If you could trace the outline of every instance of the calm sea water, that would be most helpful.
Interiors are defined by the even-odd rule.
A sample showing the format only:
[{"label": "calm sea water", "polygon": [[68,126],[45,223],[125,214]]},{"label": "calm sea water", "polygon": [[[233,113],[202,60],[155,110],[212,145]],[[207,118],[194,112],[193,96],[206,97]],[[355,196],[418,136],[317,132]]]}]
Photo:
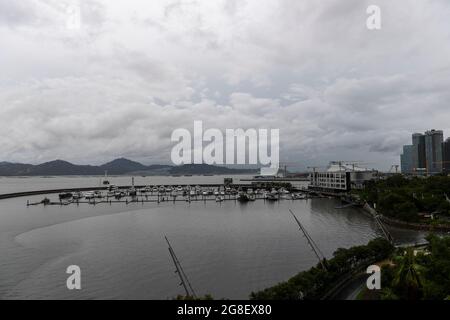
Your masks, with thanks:
[{"label": "calm sea water", "polygon": [[[0,177],[0,194],[4,194],[38,190],[48,190],[70,188],[97,187],[102,186],[103,177],[99,176],[74,176],[52,177]],[[208,184],[222,184],[225,178],[233,178],[233,182],[239,183],[241,179],[247,179],[253,177],[248,175],[228,176],[230,175],[223,176],[220,175],[216,176],[182,176],[178,177],[166,176],[150,176],[146,177],[140,176],[133,177],[136,185],[174,185],[183,184],[196,185],[201,183]],[[130,186],[132,183],[132,177],[128,176],[114,176],[106,178],[110,183],[119,186]]]},{"label": "calm sea water", "polygon": [[[371,217],[354,208],[334,209],[340,203],[333,199],[316,199],[268,203],[261,200],[245,204],[228,201],[221,203],[211,202],[130,204],[64,206],[26,207],[26,200],[40,200],[44,196],[0,200],[0,299],[169,299],[183,293],[163,237],[168,236],[197,294],[211,294],[216,298],[247,298],[251,291],[262,289],[287,279],[302,270],[308,269],[317,262],[287,209],[293,209],[326,256],[330,256],[337,248],[363,244],[381,234]],[[88,186],[97,178],[2,178],[0,188],[9,192],[60,187],[69,187],[68,182],[75,182],[75,187]],[[82,291],[69,291],[66,287],[66,268],[70,265],[79,265],[82,272]],[[420,232],[391,229],[397,243],[419,241],[424,235]],[[191,184],[220,180],[224,177],[179,177],[173,184],[181,184],[183,179],[192,179]],[[154,177],[152,184],[172,184],[166,176],[165,180],[157,183]]]}]

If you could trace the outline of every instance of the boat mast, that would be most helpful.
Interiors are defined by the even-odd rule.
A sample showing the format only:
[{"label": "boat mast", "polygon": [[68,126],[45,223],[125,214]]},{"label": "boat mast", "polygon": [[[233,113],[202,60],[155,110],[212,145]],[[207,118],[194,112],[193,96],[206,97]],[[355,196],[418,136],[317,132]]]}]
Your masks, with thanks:
[{"label": "boat mast", "polygon": [[167,237],[165,235],[165,239],[168,245],[169,252],[176,268],[176,271],[175,271],[178,275],[180,279],[181,283],[180,284],[185,290],[187,298],[188,297],[190,297],[197,298],[196,294],[193,288],[178,259]]},{"label": "boat mast", "polygon": [[319,261],[319,262],[324,270],[328,270],[327,269],[324,263],[326,260],[325,256],[323,254],[320,249],[303,226],[299,220],[295,215],[291,209],[289,209],[290,212],[294,218],[300,229],[303,233],[309,245]]}]

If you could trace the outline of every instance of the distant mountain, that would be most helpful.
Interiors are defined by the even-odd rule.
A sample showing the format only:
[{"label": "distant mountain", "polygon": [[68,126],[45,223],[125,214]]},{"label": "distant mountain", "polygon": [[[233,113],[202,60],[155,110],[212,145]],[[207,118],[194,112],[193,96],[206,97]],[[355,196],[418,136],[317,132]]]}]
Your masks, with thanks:
[{"label": "distant mountain", "polygon": [[7,162],[2,162],[0,165],[0,176],[19,175],[26,175],[30,173],[33,166],[28,164],[11,163]]},{"label": "distant mountain", "polygon": [[160,165],[154,165],[146,166],[141,163],[122,158],[120,158],[99,166],[85,165],[76,165],[66,161],[61,160],[57,160],[37,165],[14,163],[4,162],[0,162],[0,176],[51,176],[74,175],[102,175],[107,171],[109,175],[123,175],[127,174],[146,175],[190,175],[213,174],[252,174],[257,172],[257,170],[251,169],[232,169],[228,168],[203,164],[199,165],[184,165],[180,166]]},{"label": "distant mountain", "polygon": [[101,166],[100,167],[103,172],[107,171],[109,173],[107,174],[117,175],[124,174],[124,173],[140,171],[144,171],[148,169],[148,167],[143,165],[140,163],[129,160],[124,158],[120,158],[112,161],[108,163]]},{"label": "distant mountain", "polygon": [[55,161],[44,163],[33,167],[31,171],[31,175],[96,175],[100,173],[98,167],[87,165],[75,165],[71,163],[65,161],[59,160],[55,160]]}]

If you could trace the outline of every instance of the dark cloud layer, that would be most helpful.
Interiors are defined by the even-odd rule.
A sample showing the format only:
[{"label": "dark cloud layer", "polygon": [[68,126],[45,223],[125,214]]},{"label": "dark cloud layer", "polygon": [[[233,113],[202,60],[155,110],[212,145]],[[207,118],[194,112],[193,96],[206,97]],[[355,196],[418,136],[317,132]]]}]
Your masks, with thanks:
[{"label": "dark cloud layer", "polygon": [[401,145],[409,142],[411,132],[439,128],[450,134],[450,21],[450,2],[444,1],[412,2],[377,0],[382,10],[382,30],[369,32],[366,27],[366,7],[374,1],[307,0],[231,1],[136,1],[118,2],[94,0],[81,1],[81,24],[78,30],[67,30],[67,6],[77,5],[77,1],[30,0],[18,1],[0,0],[0,133],[1,161],[37,162],[59,158],[81,163],[99,163],[115,157],[126,156],[149,163],[170,162],[170,132],[179,127],[192,128],[193,120],[203,120],[206,127],[225,128],[279,128],[281,132],[281,159],[292,162],[324,164],[330,160],[363,160],[373,163],[373,167],[387,168],[398,161]]}]

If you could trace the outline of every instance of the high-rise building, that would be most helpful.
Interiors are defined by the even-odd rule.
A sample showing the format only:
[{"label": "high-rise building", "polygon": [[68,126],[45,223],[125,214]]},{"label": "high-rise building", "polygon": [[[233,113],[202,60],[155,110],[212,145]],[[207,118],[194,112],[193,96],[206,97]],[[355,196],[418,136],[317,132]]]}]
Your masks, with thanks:
[{"label": "high-rise building", "polygon": [[450,138],[446,138],[448,139],[443,143],[442,147],[443,153],[443,172],[447,174],[450,174]]},{"label": "high-rise building", "polygon": [[403,148],[403,153],[401,156],[401,172],[404,174],[412,174],[414,170],[412,169],[414,169],[413,164],[414,166],[414,152],[415,148],[414,145],[404,145]]},{"label": "high-rise building", "polygon": [[443,140],[443,130],[434,130],[425,131],[425,134],[415,133],[412,136],[412,145],[405,145],[403,148],[403,153],[401,156],[401,168],[403,173],[414,174],[435,174],[442,173],[444,169],[450,173],[450,138],[445,143]]},{"label": "high-rise building", "polygon": [[420,133],[414,133],[412,136],[412,143],[414,147],[413,154],[413,171],[417,171],[415,172],[421,171],[418,169],[422,169],[422,170],[426,168],[426,158],[425,139],[425,135]]},{"label": "high-rise building", "polygon": [[443,154],[442,150],[443,140],[443,131],[439,130],[435,130],[425,131],[425,153],[427,173],[432,174],[441,173],[443,170]]}]

